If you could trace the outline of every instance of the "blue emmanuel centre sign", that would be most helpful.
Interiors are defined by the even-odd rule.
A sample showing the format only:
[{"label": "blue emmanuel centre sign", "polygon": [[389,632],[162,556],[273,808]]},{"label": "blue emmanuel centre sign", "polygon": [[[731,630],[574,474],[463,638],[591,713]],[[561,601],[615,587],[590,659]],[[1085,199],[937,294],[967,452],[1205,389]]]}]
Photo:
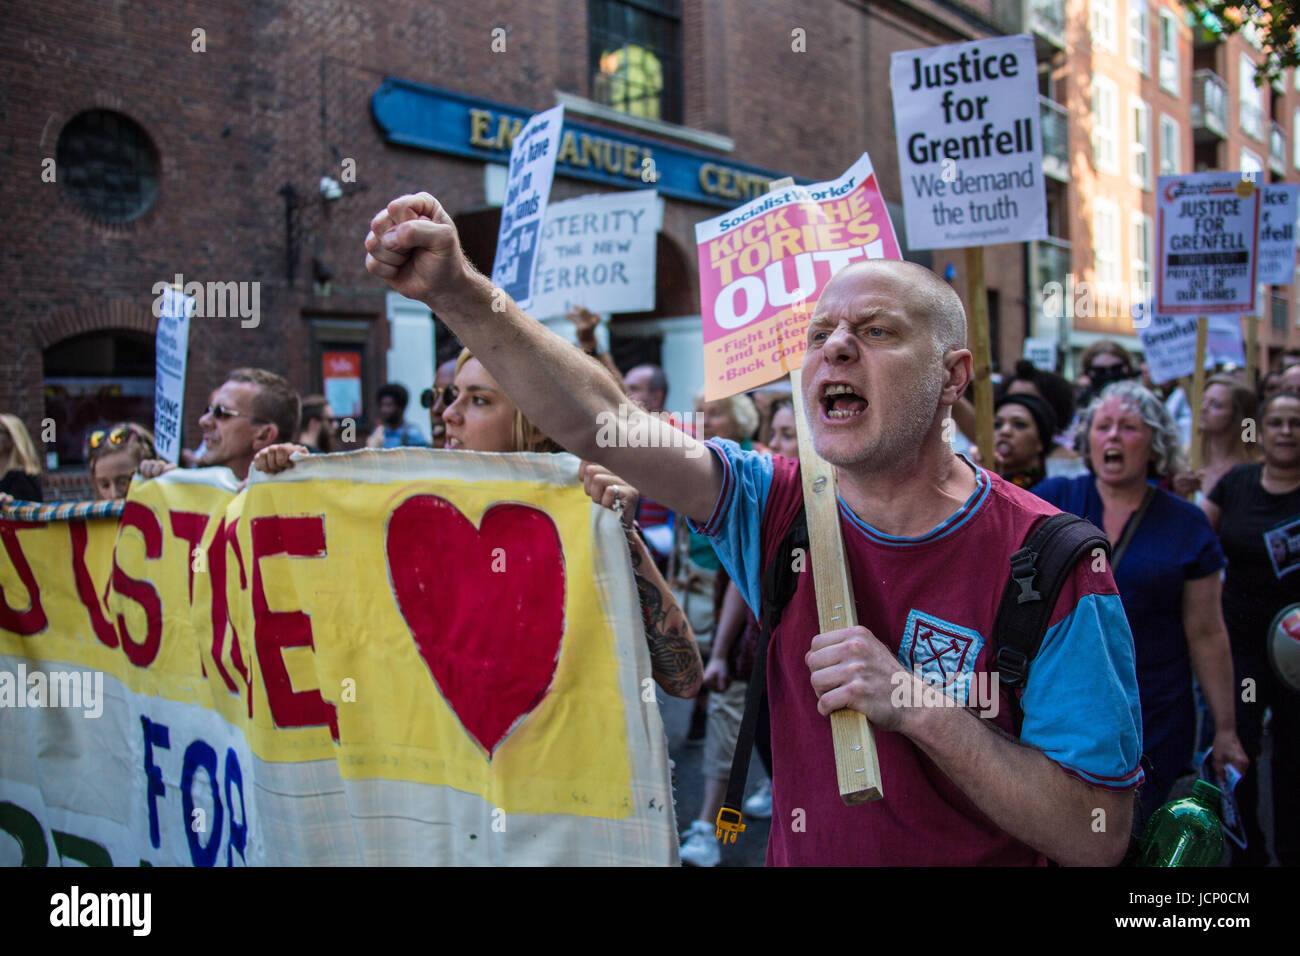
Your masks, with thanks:
[{"label": "blue emmanuel centre sign", "polygon": [[[731,208],[767,191],[769,181],[784,175],[756,167],[720,162],[717,157],[645,138],[625,135],[565,118],[556,165],[557,174],[628,188],[655,188],[663,195],[705,204]],[[512,143],[531,113],[525,110],[389,76],[375,91],[371,100],[372,112],[387,142],[491,162],[508,163]]]}]

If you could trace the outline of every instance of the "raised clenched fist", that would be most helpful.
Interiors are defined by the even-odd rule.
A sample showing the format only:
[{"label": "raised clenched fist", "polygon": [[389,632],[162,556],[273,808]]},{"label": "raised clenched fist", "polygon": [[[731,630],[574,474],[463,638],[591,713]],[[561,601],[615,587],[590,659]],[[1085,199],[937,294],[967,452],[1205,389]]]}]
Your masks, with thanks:
[{"label": "raised clenched fist", "polygon": [[427,303],[436,311],[465,292],[468,283],[478,275],[463,254],[453,221],[436,199],[427,192],[399,197],[373,217],[365,242],[367,270],[383,280],[403,296]]}]

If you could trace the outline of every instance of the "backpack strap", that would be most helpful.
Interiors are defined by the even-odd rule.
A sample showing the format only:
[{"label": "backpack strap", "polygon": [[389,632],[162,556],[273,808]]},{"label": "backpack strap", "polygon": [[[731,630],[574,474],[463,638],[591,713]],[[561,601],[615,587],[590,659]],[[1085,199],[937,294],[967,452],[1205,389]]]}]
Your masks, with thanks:
[{"label": "backpack strap", "polygon": [[745,830],[740,809],[743,798],[758,719],[765,690],[767,649],[771,635],[798,586],[800,572],[795,570],[792,557],[796,549],[802,549],[803,561],[807,561],[809,541],[806,513],[801,506],[791,525],[763,571],[761,590],[760,629],[754,662],[747,689],[744,711],[737,738],[725,797],[716,821],[716,838],[735,843],[736,836]]},{"label": "backpack strap", "polygon": [[1009,688],[1015,729],[1018,735],[1023,718],[1019,699],[1027,680],[1030,664],[1039,651],[1060,592],[1080,558],[1101,548],[1109,560],[1110,545],[1105,536],[1091,523],[1075,515],[1062,513],[1045,518],[1032,528],[1022,547],[1010,556],[1011,573],[995,618],[991,666],[999,675],[999,683]]}]

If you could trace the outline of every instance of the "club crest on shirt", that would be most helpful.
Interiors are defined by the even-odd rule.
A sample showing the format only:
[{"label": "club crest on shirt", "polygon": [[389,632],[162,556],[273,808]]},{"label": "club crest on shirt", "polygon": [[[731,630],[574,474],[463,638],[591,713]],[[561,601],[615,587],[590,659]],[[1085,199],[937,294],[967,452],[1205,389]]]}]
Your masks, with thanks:
[{"label": "club crest on shirt", "polygon": [[917,673],[926,681],[962,698],[968,695],[975,664],[985,640],[980,633],[972,629],[956,625],[914,609],[909,612],[898,652],[899,662]]}]

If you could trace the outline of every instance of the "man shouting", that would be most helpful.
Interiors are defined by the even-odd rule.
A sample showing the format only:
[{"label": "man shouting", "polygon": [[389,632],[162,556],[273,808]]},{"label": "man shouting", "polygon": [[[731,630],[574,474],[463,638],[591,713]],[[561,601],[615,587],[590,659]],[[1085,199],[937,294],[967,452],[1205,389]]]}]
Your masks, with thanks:
[{"label": "man shouting", "polygon": [[[973,685],[972,677],[991,669],[990,635],[1013,553],[1037,519],[1055,509],[954,454],[943,438],[944,420],[973,375],[961,301],[936,275],[912,263],[875,260],[844,268],[825,288],[809,324],[802,392],[817,452],[838,468],[841,525],[861,626],[819,633],[811,575],[803,575],[769,647],[767,688],[772,725],[773,814],[767,862],[779,865],[1085,864],[1110,866],[1123,856],[1130,832],[1134,789],[1142,782],[1140,722],[1132,640],[1110,571],[1081,561],[1062,592],[1020,698],[1024,722],[1015,728],[1006,689],[984,718],[963,707],[934,707],[930,683]],[[658,431],[658,441],[597,443],[598,424],[626,401],[616,384],[574,348],[529,317],[467,262],[451,219],[435,198],[426,193],[397,198],[375,217],[365,243],[368,269],[401,294],[424,302],[451,327],[531,421],[573,453],[599,462],[704,530],[752,609],[759,608],[761,570],[774,554],[803,501],[797,463],[742,451],[731,441],[710,442],[706,456],[691,437],[671,434],[671,425],[632,406],[624,410],[630,428]],[[845,706],[861,711],[874,725],[885,798],[873,803],[847,807],[838,796],[828,715]]]}]

